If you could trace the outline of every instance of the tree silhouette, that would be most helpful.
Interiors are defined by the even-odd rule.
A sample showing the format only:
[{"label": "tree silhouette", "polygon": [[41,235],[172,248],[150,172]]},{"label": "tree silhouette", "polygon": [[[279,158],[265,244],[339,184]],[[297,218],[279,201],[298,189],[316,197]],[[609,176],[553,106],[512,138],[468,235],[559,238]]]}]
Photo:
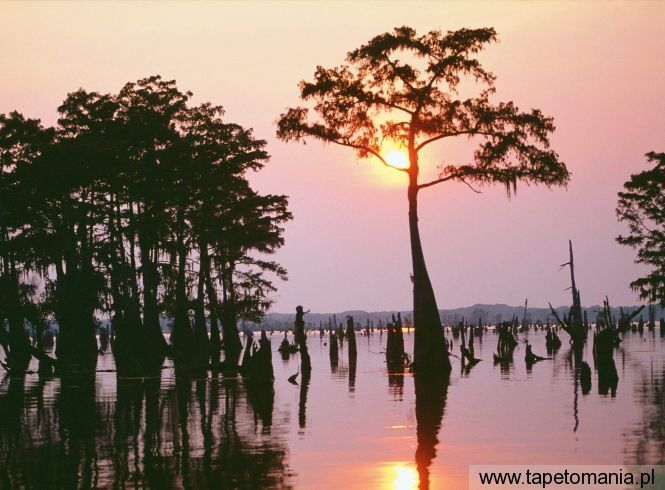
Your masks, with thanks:
[{"label": "tree silhouette", "polygon": [[645,276],[635,279],[630,285],[633,290],[638,292],[641,298],[665,306],[665,153],[646,153],[647,161],[654,164],[654,168],[633,175],[624,185],[624,190],[618,193],[617,217],[628,225],[629,233],[625,235],[619,235],[616,239],[618,243],[637,249],[636,262],[650,267],[650,271]]},{"label": "tree silhouette", "polygon": [[[509,193],[515,191],[517,181],[563,186],[570,178],[566,167],[549,147],[549,135],[554,129],[553,121],[538,110],[522,112],[511,102],[493,103],[490,98],[494,92],[494,75],[483,68],[475,55],[497,38],[494,28],[465,29],[444,33],[435,30],[420,36],[410,27],[401,27],[380,35],[347,55],[347,64],[331,69],[317,67],[313,82],[300,82],[301,99],[313,102],[312,110],[306,107],[289,108],[278,120],[278,137],[287,141],[310,137],[352,148],[360,158],[373,157],[384,165],[408,176],[409,226],[413,273],[413,294],[415,331],[414,368],[418,370],[451,370],[442,331],[437,304],[426,267],[418,226],[418,195],[421,190],[449,181],[484,184],[503,183]],[[455,137],[477,137],[480,141],[471,163],[443,164],[438,179],[420,183],[420,152],[431,144]],[[400,168],[387,161],[382,152],[387,141],[408,151],[409,168]],[[466,81],[480,88],[475,97],[461,98],[457,90]]]},{"label": "tree silhouette", "polygon": [[[12,372],[23,372],[35,350],[29,345],[25,325],[37,328],[44,318],[56,320],[59,328],[55,366],[61,370],[93,371],[98,355],[96,333],[101,318],[109,318],[113,334],[111,344],[119,374],[157,374],[166,355],[173,355],[176,364],[190,369],[207,367],[210,354],[218,360],[222,344],[219,322],[224,334],[224,349],[231,368],[240,351],[236,319],[259,320],[271,303],[274,277],[286,280],[286,270],[266,257],[283,245],[283,224],[290,219],[286,196],[257,193],[249,184],[248,173],[260,170],[267,162],[266,141],[255,138],[251,129],[223,121],[223,108],[209,104],[189,105],[191,93],[180,91],[174,82],[154,76],[126,84],[117,94],[101,94],[80,89],[69,94],[60,107],[57,127],[44,129],[37,120],[27,119],[17,113],[0,116],[0,341]],[[163,337],[161,323],[165,315],[174,318],[170,347]],[[44,285],[41,297],[34,280]],[[210,318],[211,340],[206,328]]]},{"label": "tree silhouette", "polygon": [[[35,289],[31,283],[21,283],[21,277],[33,262],[29,252],[16,241],[22,222],[17,217],[17,211],[26,200],[18,188],[17,176],[23,168],[39,156],[52,140],[53,132],[43,128],[38,120],[28,119],[15,111],[7,115],[0,115],[0,327],[0,344],[5,352],[5,361],[8,369],[20,372],[26,369],[31,356],[28,338],[25,331],[24,323],[34,309]],[[10,329],[7,333],[4,328],[5,322]],[[36,322],[42,320],[37,317]]]}]

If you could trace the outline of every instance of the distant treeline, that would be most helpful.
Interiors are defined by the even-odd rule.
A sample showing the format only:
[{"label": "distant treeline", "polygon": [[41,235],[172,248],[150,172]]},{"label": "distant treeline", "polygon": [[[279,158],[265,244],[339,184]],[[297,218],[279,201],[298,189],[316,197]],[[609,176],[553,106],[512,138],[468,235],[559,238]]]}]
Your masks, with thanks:
[{"label": "distant treeline", "polygon": [[[250,186],[247,174],[261,169],[269,160],[265,141],[255,138],[251,130],[223,120],[224,108],[207,103],[190,105],[191,92],[181,92],[174,83],[155,76],[126,84],[117,94],[107,94],[78,90],[67,95],[59,109],[58,125],[49,128],[16,112],[0,116],[0,326],[0,339],[10,371],[24,370],[36,346],[28,344],[25,327],[30,327],[38,340],[47,324],[58,323],[57,364],[62,369],[95,369],[99,318],[110,318],[113,350],[119,370],[146,371],[146,364],[159,367],[165,354],[181,359],[221,349],[220,324],[226,351],[240,352],[237,319],[259,321],[271,303],[272,278],[286,278],[286,269],[265,257],[283,244],[283,224],[291,218],[285,195],[260,194]],[[171,346],[165,344],[160,323],[164,317],[173,318]],[[206,333],[208,320],[213,333],[209,341]]]},{"label": "distant treeline", "polygon": [[[504,321],[510,321],[515,315],[521,323],[524,315],[524,306],[476,304],[472,306],[452,309],[439,310],[442,323],[448,325],[457,324],[463,319],[469,323],[478,324],[479,319],[484,324],[493,324]],[[327,327],[329,318],[336,317],[337,323],[345,322],[346,316],[352,316],[355,322],[364,327],[369,319],[376,327],[380,321],[384,323],[399,311],[406,324],[409,324],[412,317],[412,312],[408,310],[397,310],[370,312],[359,310],[353,310],[334,313],[308,313],[307,318],[307,328],[318,327],[320,323]],[[292,327],[295,315],[282,313],[268,313],[261,324],[261,328],[272,328],[279,329]],[[540,308],[528,307],[526,313],[528,321],[534,323],[539,321],[545,323],[549,320],[554,323],[554,319],[549,308]],[[603,310],[602,306],[582,307],[587,313],[590,322],[595,322],[596,315]],[[555,308],[560,317],[569,313],[570,306],[563,306]],[[624,313],[629,313],[637,310],[639,306],[623,306]],[[614,307],[611,312],[619,318],[620,314],[620,307]],[[656,306],[656,317],[660,318],[663,314],[663,310]],[[648,312],[645,308],[640,314],[645,321],[648,317]]]}]

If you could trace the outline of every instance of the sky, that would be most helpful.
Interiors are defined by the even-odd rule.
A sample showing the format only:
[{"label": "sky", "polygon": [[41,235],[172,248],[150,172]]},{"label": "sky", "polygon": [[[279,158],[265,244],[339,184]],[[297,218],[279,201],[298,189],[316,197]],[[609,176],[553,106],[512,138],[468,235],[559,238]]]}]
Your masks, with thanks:
[{"label": "sky", "polygon": [[[600,304],[606,294],[613,305],[638,303],[627,284],[645,270],[634,264],[634,252],[615,243],[614,237],[626,229],[615,220],[616,195],[630,175],[646,169],[645,152],[665,150],[665,3],[661,2],[282,2],[172,2],[0,2],[0,113],[16,110],[52,126],[57,118],[56,109],[67,93],[81,87],[91,91],[116,92],[127,82],[155,74],[177,81],[180,89],[193,91],[195,103],[207,101],[225,106],[227,120],[254,128],[256,136],[267,140],[272,162],[251,180],[260,191],[289,195],[294,220],[286,226],[285,245],[275,256],[289,271],[289,281],[279,284],[273,311],[290,312],[299,304],[318,312],[411,309],[410,257],[404,176],[368,160],[358,160],[351,150],[310,142],[306,145],[280,142],[275,136],[275,120],[287,107],[299,105],[297,83],[311,78],[317,64],[329,67],[341,64],[347,52],[395,26],[409,25],[419,32],[493,26],[500,39],[480,56],[485,67],[497,75],[495,100],[512,100],[523,109],[538,108],[554,118],[557,129],[550,141],[573,175],[568,188],[518,187],[517,196],[508,200],[503,188],[483,188],[480,195],[459,184],[449,183],[422,191],[419,210],[422,241],[431,279],[441,309],[484,303],[522,304],[527,297],[531,306],[569,304],[569,273],[558,266],[568,260],[568,239],[573,240],[578,285],[584,305]],[[424,178],[436,175],[436,166],[469,150],[466,143],[444,143],[431,150],[422,162]]]}]

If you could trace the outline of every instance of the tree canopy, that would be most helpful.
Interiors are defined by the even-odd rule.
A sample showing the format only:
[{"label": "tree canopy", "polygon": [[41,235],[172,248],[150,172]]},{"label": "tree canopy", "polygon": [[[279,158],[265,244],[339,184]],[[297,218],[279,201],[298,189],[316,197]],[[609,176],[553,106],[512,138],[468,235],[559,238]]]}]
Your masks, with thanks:
[{"label": "tree canopy", "polygon": [[[383,164],[398,171],[413,172],[417,166],[417,153],[432,143],[454,137],[480,137],[481,141],[471,162],[447,163],[443,165],[438,179],[418,184],[420,189],[451,180],[484,183],[500,182],[514,190],[517,181],[555,185],[567,184],[569,173],[549,144],[549,135],[554,129],[553,120],[537,109],[523,112],[512,102],[493,102],[495,76],[482,66],[476,55],[489,44],[498,39],[494,28],[464,29],[445,33],[435,30],[420,36],[410,27],[400,27],[373,38],[366,44],[348,53],[345,65],[333,68],[317,67],[313,81],[300,83],[301,98],[313,104],[289,109],[279,118],[278,136],[286,140],[301,140],[306,136],[353,148],[360,157],[374,156]],[[388,141],[394,142],[409,150],[410,169],[403,169],[390,164],[382,154],[382,145]],[[464,98],[459,95],[463,87],[467,92],[469,87],[478,87],[475,96]]]},{"label": "tree canopy", "polygon": [[639,293],[639,298],[665,306],[665,153],[650,152],[646,154],[647,161],[655,166],[650,169],[633,175],[624,185],[624,190],[618,193],[617,215],[619,220],[628,225],[628,233],[619,235],[616,239],[619,244],[634,248],[637,252],[636,263],[645,265],[650,269],[647,274],[634,280],[630,285],[633,290]]}]

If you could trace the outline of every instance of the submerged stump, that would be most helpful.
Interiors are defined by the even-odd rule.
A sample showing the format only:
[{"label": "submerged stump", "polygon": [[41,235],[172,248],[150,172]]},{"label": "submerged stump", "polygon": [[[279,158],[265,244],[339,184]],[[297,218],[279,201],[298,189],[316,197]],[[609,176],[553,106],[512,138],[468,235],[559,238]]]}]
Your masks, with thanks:
[{"label": "submerged stump", "polygon": [[310,378],[311,374],[311,359],[308,352],[306,340],[306,335],[304,329],[305,324],[304,319],[304,315],[310,311],[304,312],[302,306],[297,306],[294,332],[295,334],[295,342],[299,349],[301,361],[301,365],[300,369],[303,381]]}]

